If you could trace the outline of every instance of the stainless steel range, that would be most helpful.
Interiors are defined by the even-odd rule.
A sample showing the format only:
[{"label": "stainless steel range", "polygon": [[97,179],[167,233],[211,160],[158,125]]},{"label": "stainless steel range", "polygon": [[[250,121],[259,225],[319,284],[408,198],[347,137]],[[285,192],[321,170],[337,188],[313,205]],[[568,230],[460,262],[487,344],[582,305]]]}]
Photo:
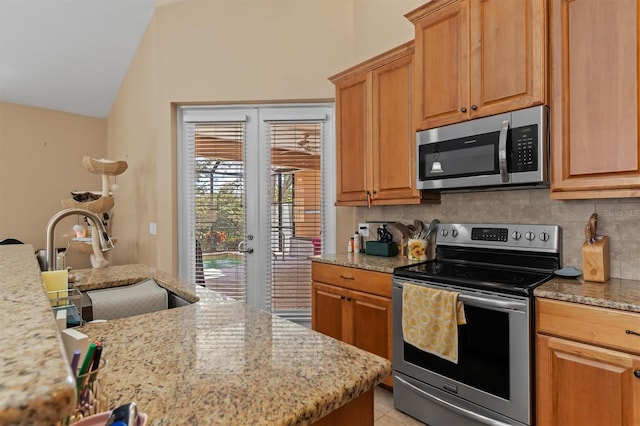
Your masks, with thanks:
[{"label": "stainless steel range", "polygon": [[[435,260],[394,269],[393,302],[394,403],[396,408],[431,426],[512,425],[534,425],[534,310],[533,289],[552,277],[553,271],[561,267],[561,228],[550,225],[491,224],[439,224]],[[454,363],[422,350],[404,341],[402,325],[402,292],[405,283],[456,292],[464,307],[467,324],[458,326],[458,362]]]}]

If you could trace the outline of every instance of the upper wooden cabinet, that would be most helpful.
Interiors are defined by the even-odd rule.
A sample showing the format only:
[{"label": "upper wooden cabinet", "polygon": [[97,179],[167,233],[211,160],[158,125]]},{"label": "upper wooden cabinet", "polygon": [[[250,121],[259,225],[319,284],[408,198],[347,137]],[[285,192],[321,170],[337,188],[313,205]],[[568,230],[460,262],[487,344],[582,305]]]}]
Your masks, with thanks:
[{"label": "upper wooden cabinet", "polygon": [[638,88],[639,60],[638,4],[636,0],[619,0],[612,2],[585,0],[552,0],[550,12],[552,89],[551,109],[552,167],[551,198],[562,199],[628,197],[640,197],[640,156]]},{"label": "upper wooden cabinet", "polygon": [[336,205],[363,206],[367,205],[414,204],[425,202],[439,202],[439,194],[416,190],[415,153],[415,134],[413,126],[411,93],[413,68],[413,40],[331,77],[336,89],[337,197]]},{"label": "upper wooden cabinet", "polygon": [[415,68],[414,89],[417,129],[426,129],[531,106],[547,102],[547,0],[434,0],[405,15],[415,26]]},{"label": "upper wooden cabinet", "polygon": [[366,159],[370,149],[367,145],[371,131],[368,127],[371,115],[371,75],[367,72],[352,76],[339,81],[334,81],[336,88],[336,128],[337,204],[348,203],[355,205],[361,205],[365,204],[370,193],[369,188],[367,164]]}]

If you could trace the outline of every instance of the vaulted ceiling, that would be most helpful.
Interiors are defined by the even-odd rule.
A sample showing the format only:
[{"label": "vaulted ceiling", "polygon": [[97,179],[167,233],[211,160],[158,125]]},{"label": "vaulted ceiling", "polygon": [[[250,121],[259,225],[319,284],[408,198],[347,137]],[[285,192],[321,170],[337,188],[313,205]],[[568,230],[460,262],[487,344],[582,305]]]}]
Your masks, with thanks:
[{"label": "vaulted ceiling", "polygon": [[106,117],[109,111],[154,10],[155,0],[0,0],[0,101],[97,117]]}]

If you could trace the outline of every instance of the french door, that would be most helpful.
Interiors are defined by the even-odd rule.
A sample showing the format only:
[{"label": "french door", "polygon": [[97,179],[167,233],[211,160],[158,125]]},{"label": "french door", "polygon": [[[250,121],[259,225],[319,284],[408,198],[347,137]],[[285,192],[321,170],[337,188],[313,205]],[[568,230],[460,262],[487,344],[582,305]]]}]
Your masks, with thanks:
[{"label": "french door", "polygon": [[323,248],[335,247],[332,233],[322,231],[334,228],[332,185],[324,185],[323,175],[330,175],[333,153],[333,106],[325,104],[280,106],[184,108],[180,110],[179,167],[179,273],[181,277],[273,313],[306,322],[310,314],[311,280],[309,255],[320,254]]}]

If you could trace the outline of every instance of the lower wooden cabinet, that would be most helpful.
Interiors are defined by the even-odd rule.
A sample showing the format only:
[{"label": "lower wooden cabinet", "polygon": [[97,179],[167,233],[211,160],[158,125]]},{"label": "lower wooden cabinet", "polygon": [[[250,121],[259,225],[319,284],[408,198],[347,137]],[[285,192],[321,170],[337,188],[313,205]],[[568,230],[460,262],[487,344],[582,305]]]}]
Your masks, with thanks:
[{"label": "lower wooden cabinet", "polygon": [[611,309],[592,307],[571,303],[538,299],[537,326],[537,424],[555,426],[587,425],[610,426],[625,426],[640,425],[640,338],[632,333],[640,331],[640,315]]},{"label": "lower wooden cabinet", "polygon": [[[313,262],[312,267],[312,329],[385,358],[392,360],[392,311],[391,296],[392,276],[388,274]],[[390,377],[384,383],[392,387],[392,378]]]}]

